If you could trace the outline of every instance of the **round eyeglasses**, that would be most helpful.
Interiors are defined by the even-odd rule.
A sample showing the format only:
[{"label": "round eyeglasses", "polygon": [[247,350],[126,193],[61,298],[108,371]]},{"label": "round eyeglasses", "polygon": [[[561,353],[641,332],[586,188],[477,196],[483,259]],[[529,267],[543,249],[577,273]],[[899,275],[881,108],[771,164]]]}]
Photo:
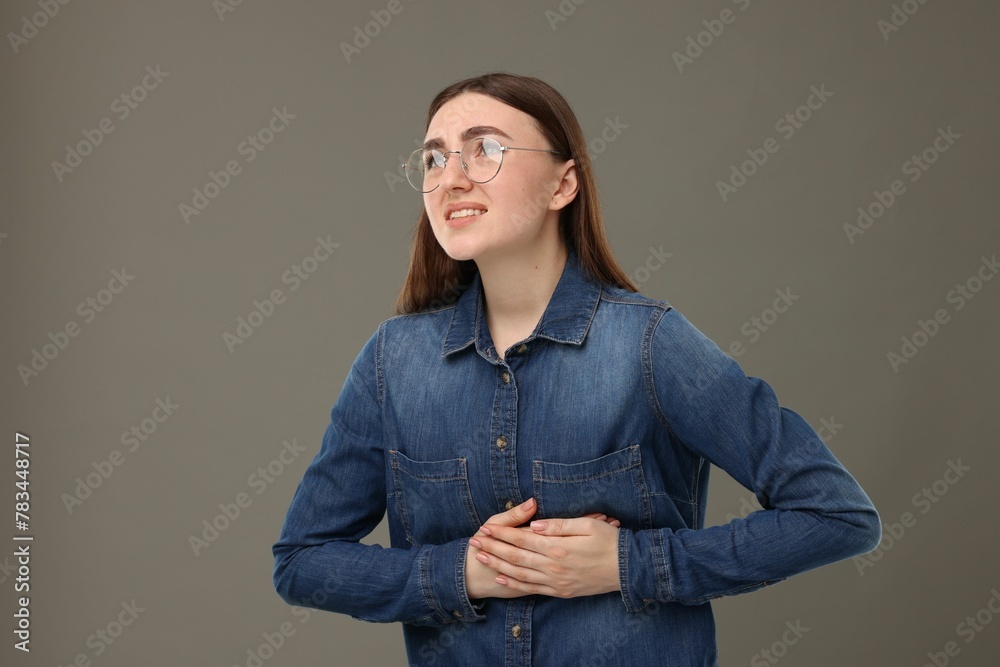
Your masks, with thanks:
[{"label": "round eyeglasses", "polygon": [[489,137],[476,137],[466,142],[461,151],[448,151],[421,148],[414,151],[402,166],[410,185],[419,192],[426,193],[432,192],[440,185],[439,181],[446,167],[449,153],[459,153],[462,170],[470,180],[476,183],[485,183],[496,177],[503,162],[503,153],[509,150],[519,150],[537,152],[544,152],[560,155],[559,151],[548,149],[517,148],[503,145]]}]

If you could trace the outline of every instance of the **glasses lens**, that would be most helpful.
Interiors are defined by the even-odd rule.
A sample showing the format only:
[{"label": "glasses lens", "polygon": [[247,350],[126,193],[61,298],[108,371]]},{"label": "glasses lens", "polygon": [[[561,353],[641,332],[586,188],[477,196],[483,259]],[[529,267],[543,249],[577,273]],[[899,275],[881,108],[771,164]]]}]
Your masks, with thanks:
[{"label": "glasses lens", "polygon": [[444,163],[444,156],[437,150],[418,149],[411,154],[405,166],[406,177],[412,187],[421,192],[431,192],[436,186],[440,168]]},{"label": "glasses lens", "polygon": [[500,144],[495,140],[488,138],[481,137],[473,139],[466,143],[461,154],[461,158],[466,172],[470,180],[479,183],[487,182],[497,175],[502,163],[503,155]]}]

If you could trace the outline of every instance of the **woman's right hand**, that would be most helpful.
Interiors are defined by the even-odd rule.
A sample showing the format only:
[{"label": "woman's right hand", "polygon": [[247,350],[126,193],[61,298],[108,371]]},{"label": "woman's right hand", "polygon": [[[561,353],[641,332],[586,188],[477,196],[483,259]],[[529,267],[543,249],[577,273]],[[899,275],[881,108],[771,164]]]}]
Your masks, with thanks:
[{"label": "woman's right hand", "polygon": [[[495,579],[500,573],[475,559],[480,550],[469,544],[465,562],[465,582],[467,596],[471,599],[480,599],[489,597],[508,598],[519,597],[527,594],[497,583]],[[532,497],[523,503],[507,511],[492,516],[486,523],[490,523],[522,528],[528,531],[532,530],[526,524],[536,512],[537,506]],[[620,527],[620,521],[600,513],[591,513],[583,516],[587,518],[601,519]],[[484,535],[480,530],[473,537]]]}]

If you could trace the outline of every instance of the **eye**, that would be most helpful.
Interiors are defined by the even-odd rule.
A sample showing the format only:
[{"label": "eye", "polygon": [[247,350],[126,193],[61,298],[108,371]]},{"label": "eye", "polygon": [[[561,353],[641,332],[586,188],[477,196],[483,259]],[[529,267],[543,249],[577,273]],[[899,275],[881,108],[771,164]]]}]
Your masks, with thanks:
[{"label": "eye", "polygon": [[443,154],[436,150],[432,150],[424,152],[422,162],[425,171],[437,167],[443,167],[445,159]]},{"label": "eye", "polygon": [[502,152],[500,143],[496,140],[491,138],[484,138],[481,144],[482,154],[494,159]]}]

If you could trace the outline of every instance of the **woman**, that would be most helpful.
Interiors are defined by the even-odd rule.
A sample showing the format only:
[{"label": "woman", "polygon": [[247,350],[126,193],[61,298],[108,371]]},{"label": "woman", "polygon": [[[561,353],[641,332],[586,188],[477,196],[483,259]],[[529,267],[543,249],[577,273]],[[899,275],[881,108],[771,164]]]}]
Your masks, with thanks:
[{"label": "woman", "polygon": [[[398,315],[382,322],[358,354],[335,405],[319,452],[304,474],[273,552],[275,589],[286,602],[379,622],[401,621],[411,664],[464,665],[716,665],[718,659],[710,600],[771,585],[794,574],[871,550],[881,538],[880,518],[867,495],[800,415],[779,405],[769,384],[750,376],[665,301],[643,297],[616,263],[605,236],[592,167],[579,123],[562,95],[538,79],[497,72],[460,81],[440,92],[429,108],[425,145],[404,165],[409,182],[424,196],[408,276],[397,303]],[[710,463],[717,465],[754,492],[764,509],[722,525],[703,528]],[[359,544],[387,512],[392,548]]]}]

